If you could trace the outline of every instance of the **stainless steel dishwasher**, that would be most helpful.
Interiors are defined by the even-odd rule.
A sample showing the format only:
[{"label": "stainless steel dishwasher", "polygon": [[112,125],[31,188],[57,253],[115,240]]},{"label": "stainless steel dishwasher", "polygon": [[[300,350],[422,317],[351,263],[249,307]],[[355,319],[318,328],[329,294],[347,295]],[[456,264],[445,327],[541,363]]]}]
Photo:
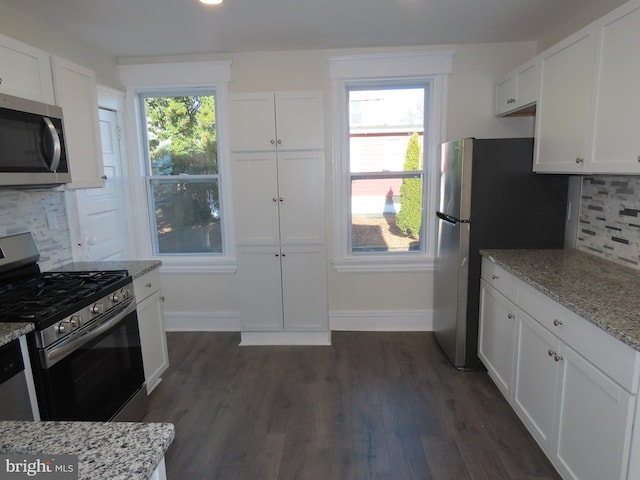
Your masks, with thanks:
[{"label": "stainless steel dishwasher", "polygon": [[30,402],[23,360],[19,340],[14,340],[0,347],[0,420],[34,420]]}]

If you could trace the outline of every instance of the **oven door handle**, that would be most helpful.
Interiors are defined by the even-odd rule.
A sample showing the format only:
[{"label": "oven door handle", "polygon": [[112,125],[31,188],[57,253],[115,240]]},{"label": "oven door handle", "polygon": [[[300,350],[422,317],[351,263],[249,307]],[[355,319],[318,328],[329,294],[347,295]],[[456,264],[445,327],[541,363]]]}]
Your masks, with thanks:
[{"label": "oven door handle", "polygon": [[43,352],[44,367],[49,368],[85,344],[94,339],[115,326],[136,310],[136,303],[133,299],[126,307],[117,314],[92,329],[86,331],[80,337],[72,339],[61,345],[57,345],[49,350]]}]

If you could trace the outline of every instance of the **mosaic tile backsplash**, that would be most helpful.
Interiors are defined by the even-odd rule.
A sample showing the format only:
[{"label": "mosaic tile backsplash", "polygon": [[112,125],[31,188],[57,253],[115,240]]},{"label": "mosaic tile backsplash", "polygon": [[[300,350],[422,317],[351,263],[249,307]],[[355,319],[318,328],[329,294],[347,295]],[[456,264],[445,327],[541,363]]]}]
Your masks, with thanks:
[{"label": "mosaic tile backsplash", "polygon": [[50,270],[72,261],[71,241],[66,212],[64,191],[54,190],[23,190],[0,187],[0,237],[27,232],[32,233],[41,255],[39,263],[41,270]]},{"label": "mosaic tile backsplash", "polygon": [[584,177],[582,181],[582,189],[579,222],[576,248],[598,255],[615,262],[638,269],[640,269],[640,176],[603,176]]}]

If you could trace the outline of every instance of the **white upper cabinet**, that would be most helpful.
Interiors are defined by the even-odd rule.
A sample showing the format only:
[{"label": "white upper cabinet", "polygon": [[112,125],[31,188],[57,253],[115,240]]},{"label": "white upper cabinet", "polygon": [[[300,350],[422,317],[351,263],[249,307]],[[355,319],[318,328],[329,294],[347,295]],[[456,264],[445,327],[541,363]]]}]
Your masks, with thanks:
[{"label": "white upper cabinet", "polygon": [[541,89],[537,109],[534,171],[569,173],[640,174],[640,116],[640,96],[637,89],[640,84],[640,57],[637,53],[637,47],[640,43],[640,0],[632,0],[608,14],[541,54]]},{"label": "white upper cabinet", "polygon": [[58,57],[53,57],[52,61],[56,104],[62,107],[68,157],[71,169],[72,183],[67,185],[67,188],[91,188],[104,186],[104,168],[102,159],[98,113],[97,92],[95,73],[91,70]]},{"label": "white upper cabinet", "polygon": [[640,2],[633,1],[603,17],[597,23],[599,34],[597,48],[598,68],[596,74],[596,86],[593,146],[590,171],[612,173],[640,173],[640,56],[637,49],[640,44]]},{"label": "white upper cabinet", "polygon": [[537,106],[535,151],[533,170],[540,172],[583,172],[585,162],[589,161],[588,155],[590,134],[589,132],[594,64],[595,28],[591,25],[552,47],[540,55],[541,82],[540,95]]},{"label": "white upper cabinet", "polygon": [[501,116],[531,114],[535,111],[535,103],[537,102],[540,83],[540,69],[538,56],[530,61],[520,66],[512,71],[501,81],[496,84],[495,99],[496,103],[495,108],[495,112],[496,116]]},{"label": "white upper cabinet", "polygon": [[230,113],[231,147],[232,151],[265,151],[277,149],[281,151],[288,150],[324,150],[323,125],[323,111],[322,96],[315,92],[278,92],[274,93],[259,93],[232,95]]},{"label": "white upper cabinet", "polygon": [[0,93],[25,98],[50,104],[54,104],[53,86],[49,53],[45,52],[0,34]]}]

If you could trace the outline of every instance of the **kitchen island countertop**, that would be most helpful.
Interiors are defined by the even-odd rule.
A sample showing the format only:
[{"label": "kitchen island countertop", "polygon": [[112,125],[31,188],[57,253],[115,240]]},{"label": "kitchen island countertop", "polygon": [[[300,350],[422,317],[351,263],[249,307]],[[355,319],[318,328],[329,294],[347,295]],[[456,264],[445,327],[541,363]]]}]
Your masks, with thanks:
[{"label": "kitchen island countertop", "polygon": [[581,317],[589,321],[636,350],[640,350],[640,271],[578,250],[554,250],[486,249],[481,254]]},{"label": "kitchen island countertop", "polygon": [[175,431],[173,424],[167,423],[150,423],[116,422],[107,423],[91,422],[34,422],[4,421],[0,424],[0,454],[21,454],[78,455],[78,480],[148,480],[162,461],[167,449],[174,439]]}]

